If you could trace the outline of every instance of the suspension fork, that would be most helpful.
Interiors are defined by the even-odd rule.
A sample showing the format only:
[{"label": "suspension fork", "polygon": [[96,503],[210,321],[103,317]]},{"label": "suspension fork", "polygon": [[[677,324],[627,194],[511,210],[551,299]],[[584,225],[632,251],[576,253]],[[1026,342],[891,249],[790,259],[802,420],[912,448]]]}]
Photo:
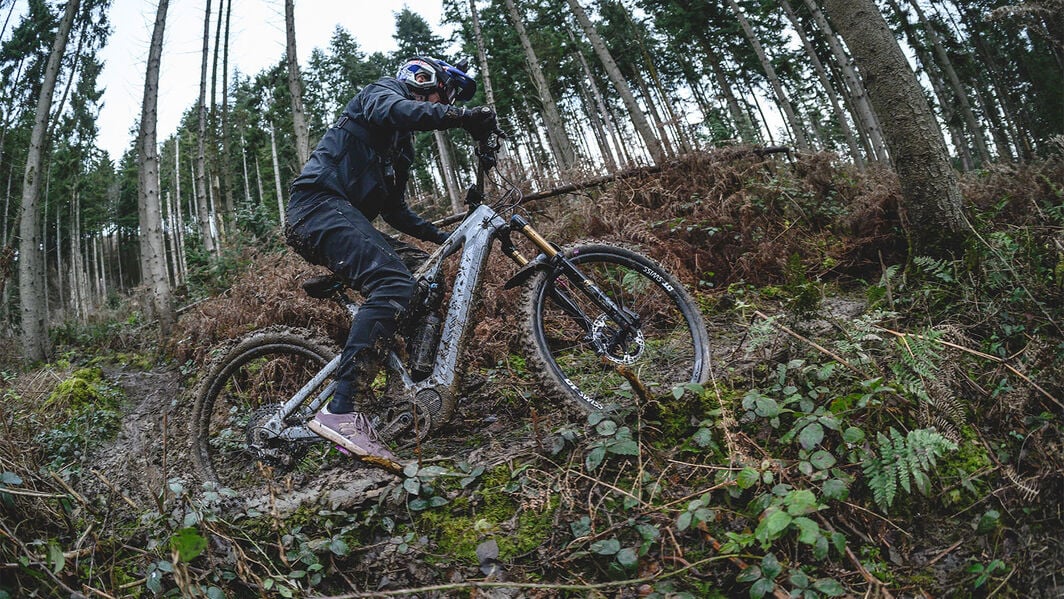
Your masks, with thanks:
[{"label": "suspension fork", "polygon": [[[624,341],[630,333],[640,326],[639,318],[635,314],[621,308],[590,279],[579,270],[576,265],[537,232],[528,221],[519,215],[513,215],[510,220],[510,229],[519,231],[540,250],[554,271],[570,280],[616,323],[621,325],[621,329],[609,343],[607,349],[611,350]],[[551,288],[551,296],[563,310],[579,320],[586,330],[590,332],[592,321],[569,296],[565,290],[559,289],[556,285]],[[528,265],[530,261],[519,253],[512,243],[504,243],[504,251],[521,266]]]}]

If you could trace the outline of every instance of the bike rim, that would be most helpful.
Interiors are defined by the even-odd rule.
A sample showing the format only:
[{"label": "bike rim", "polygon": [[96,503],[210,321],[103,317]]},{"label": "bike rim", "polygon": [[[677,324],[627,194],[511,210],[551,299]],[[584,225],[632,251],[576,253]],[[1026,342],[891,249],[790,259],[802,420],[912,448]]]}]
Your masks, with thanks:
[{"label": "bike rim", "polygon": [[[227,364],[211,386],[209,401],[205,401],[200,416],[201,434],[198,443],[204,466],[219,484],[237,490],[260,486],[278,471],[289,471],[295,468],[307,448],[307,444],[273,442],[265,444],[267,455],[249,448],[249,435],[258,435],[261,426],[273,411],[295,394],[298,389],[325,365],[327,358],[306,347],[284,344],[271,344],[251,349]],[[309,418],[310,413],[289,417],[289,422]]]},{"label": "bike rim", "polygon": [[[637,314],[642,320],[638,332],[629,335],[624,343],[607,352],[602,349],[620,327],[566,278],[559,276],[544,281],[537,296],[534,329],[548,366],[567,392],[591,410],[615,410],[634,405],[640,392],[621,371],[627,369],[652,397],[664,395],[677,386],[705,380],[707,370],[704,331],[696,308],[675,282],[650,264],[616,253],[590,251],[572,256],[579,269],[621,308]],[[550,296],[555,288],[562,290],[576,303],[587,317],[586,327],[564,311]]]}]

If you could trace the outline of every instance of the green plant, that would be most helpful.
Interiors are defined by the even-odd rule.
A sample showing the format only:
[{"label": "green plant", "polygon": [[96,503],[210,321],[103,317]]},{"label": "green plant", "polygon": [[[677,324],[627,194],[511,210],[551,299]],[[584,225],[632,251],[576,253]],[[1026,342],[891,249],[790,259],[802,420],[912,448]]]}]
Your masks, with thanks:
[{"label": "green plant", "polygon": [[933,429],[916,429],[903,436],[897,429],[890,427],[889,434],[877,433],[877,448],[864,459],[863,469],[868,487],[872,490],[875,502],[884,510],[893,504],[899,486],[907,492],[911,492],[911,482],[921,493],[926,494],[930,486],[930,480],[927,473],[936,465],[937,458],[957,448],[956,444],[944,437]]}]

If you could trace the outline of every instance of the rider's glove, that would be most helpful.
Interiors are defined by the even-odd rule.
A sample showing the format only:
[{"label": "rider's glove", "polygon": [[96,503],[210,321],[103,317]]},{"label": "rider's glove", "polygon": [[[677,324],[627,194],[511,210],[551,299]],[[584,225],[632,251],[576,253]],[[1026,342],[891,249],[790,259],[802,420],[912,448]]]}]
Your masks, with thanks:
[{"label": "rider's glove", "polygon": [[488,106],[481,106],[470,109],[463,109],[459,116],[459,121],[462,128],[469,132],[473,138],[479,140],[485,138],[497,128],[497,119],[495,113]]}]

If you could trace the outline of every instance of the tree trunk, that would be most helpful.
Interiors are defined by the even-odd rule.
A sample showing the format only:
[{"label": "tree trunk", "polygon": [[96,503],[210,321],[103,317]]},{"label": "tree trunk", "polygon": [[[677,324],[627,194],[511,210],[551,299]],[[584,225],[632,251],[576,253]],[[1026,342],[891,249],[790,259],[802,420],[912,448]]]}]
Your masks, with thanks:
[{"label": "tree trunk", "polygon": [[855,164],[860,170],[864,170],[865,164],[853,132],[850,126],[846,115],[841,106],[836,92],[828,77],[825,69],[788,0],[778,0],[790,22],[791,22],[801,41],[808,57],[812,64],[819,80],[830,102],[834,116],[842,131],[845,140]]},{"label": "tree trunk", "polygon": [[808,150],[809,146],[802,123],[798,117],[777,75],[775,69],[760,43],[751,25],[737,4],[734,0],[726,0],[729,6],[738,19],[746,37],[760,62],[778,103],[791,130],[795,143],[800,150]]},{"label": "tree trunk", "polygon": [[481,81],[481,86],[484,91],[487,104],[494,110],[496,110],[495,99],[490,77],[490,73],[484,43],[478,12],[476,5],[476,0],[469,0],[469,5],[472,18],[473,28],[476,44],[479,69],[479,78]]},{"label": "tree trunk", "polygon": [[436,130],[434,136],[440,159],[441,173],[453,215],[463,212],[463,200],[461,196],[454,166],[453,150],[449,139],[444,131]]},{"label": "tree trunk", "polygon": [[224,38],[222,46],[222,97],[221,120],[222,151],[223,163],[220,167],[222,174],[222,181],[224,189],[224,215],[223,222],[231,222],[235,217],[235,209],[233,193],[232,174],[227,164],[230,148],[229,106],[228,99],[228,82],[229,44],[231,25],[232,0],[227,0],[226,7],[224,31]]},{"label": "tree trunk", "polygon": [[285,0],[286,44],[286,59],[288,78],[288,85],[292,107],[293,124],[297,157],[300,165],[305,164],[308,160],[310,155],[308,130],[302,97],[302,85],[300,77],[296,44],[294,17],[294,0]]},{"label": "tree trunk", "polygon": [[207,70],[209,43],[209,31],[211,8],[211,0],[207,0],[205,10],[200,83],[198,106],[197,148],[195,182],[195,194],[199,228],[204,247],[209,254],[217,256],[218,250],[215,241],[208,201],[206,161],[207,114],[206,101]]},{"label": "tree trunk", "polygon": [[574,15],[603,65],[605,70],[625,105],[628,111],[634,127],[644,142],[654,162],[661,164],[666,158],[662,145],[655,135],[644,113],[637,103],[631,90],[604,42],[591,22],[588,16],[577,0],[567,0]]},{"label": "tree trunk", "polygon": [[161,338],[166,338],[175,320],[167,271],[167,262],[162,222],[162,210],[159,183],[159,158],[157,146],[157,115],[159,74],[164,31],[169,0],[159,0],[148,59],[138,140],[139,160],[139,178],[140,260],[143,282],[149,287],[152,311],[159,321]]},{"label": "tree trunk", "polygon": [[824,5],[851,51],[864,77],[870,101],[878,114],[885,116],[884,134],[900,180],[903,194],[903,222],[909,238],[911,255],[928,255],[942,257],[960,255],[969,227],[962,210],[962,199],[955,173],[951,167],[943,138],[909,63],[873,0],[824,0]]},{"label": "tree trunk", "polygon": [[46,142],[45,135],[52,103],[52,96],[72,25],[80,4],[80,0],[68,0],[51,50],[37,104],[35,118],[26,159],[20,215],[20,229],[19,268],[22,336],[24,356],[30,362],[42,360],[49,354],[48,319],[42,300],[44,289],[44,258],[39,242],[40,168]]},{"label": "tree trunk", "polygon": [[275,131],[272,121],[270,124],[270,134],[272,157],[276,189],[280,228],[283,232],[285,224],[285,205],[281,181],[280,168],[275,137]]},{"label": "tree trunk", "polygon": [[568,171],[576,166],[576,159],[574,151],[556,104],[524,26],[523,19],[512,0],[506,0],[506,5],[525,54],[531,76],[542,106],[542,113],[552,151],[561,170]]},{"label": "tree trunk", "polygon": [[862,122],[862,127],[867,134],[877,160],[888,161],[885,143],[883,139],[879,117],[875,112],[867,96],[864,84],[857,72],[851,66],[849,58],[836,37],[833,29],[814,0],[804,0],[816,23],[828,44],[843,75],[855,107],[857,116]]},{"label": "tree trunk", "polygon": [[932,45],[938,64],[951,88],[961,114],[972,136],[975,147],[981,161],[984,165],[990,162],[990,157],[982,127],[976,118],[975,114],[971,107],[967,92],[959,78],[936,30],[927,18],[917,2],[909,0]]}]

